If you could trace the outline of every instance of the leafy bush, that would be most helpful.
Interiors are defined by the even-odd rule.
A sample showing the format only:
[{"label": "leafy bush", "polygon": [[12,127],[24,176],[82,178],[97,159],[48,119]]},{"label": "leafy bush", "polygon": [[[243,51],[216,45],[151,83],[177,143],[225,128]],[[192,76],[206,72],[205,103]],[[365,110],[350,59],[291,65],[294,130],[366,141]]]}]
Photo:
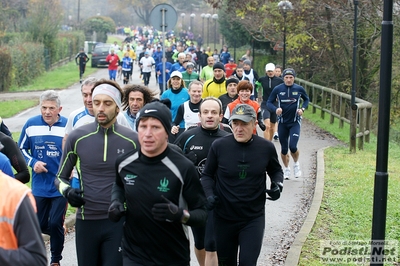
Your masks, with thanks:
[{"label": "leafy bush", "polygon": [[23,44],[17,44],[11,47],[6,48],[8,51],[12,59],[11,67],[12,71],[12,83],[17,86],[21,86],[26,85],[33,79],[41,74],[44,70],[43,56],[44,46],[43,44],[35,43],[25,43]]}]

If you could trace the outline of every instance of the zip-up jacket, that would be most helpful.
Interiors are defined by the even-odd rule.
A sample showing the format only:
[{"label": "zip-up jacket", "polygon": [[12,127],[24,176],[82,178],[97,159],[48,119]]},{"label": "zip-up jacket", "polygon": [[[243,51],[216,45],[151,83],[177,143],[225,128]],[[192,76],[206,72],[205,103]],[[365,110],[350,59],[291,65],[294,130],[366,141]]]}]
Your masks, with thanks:
[{"label": "zip-up jacket", "polygon": [[64,136],[65,128],[67,121],[67,117],[60,116],[57,122],[50,126],[45,122],[41,115],[32,117],[28,120],[22,129],[19,141],[19,147],[28,165],[33,168],[35,164],[39,161],[46,163],[46,168],[49,172],[36,173],[32,170],[32,192],[35,196],[51,198],[61,196],[60,194],[54,185],[54,180],[56,176],[62,154],[62,140]]},{"label": "zip-up jacket", "polygon": [[74,129],[69,135],[65,144],[64,152],[55,184],[61,193],[69,187],[69,177],[75,165],[80,181],[80,186],[83,191],[83,197],[87,203],[77,210],[77,218],[84,220],[96,220],[108,218],[108,208],[110,204],[112,183],[114,182],[116,173],[115,168],[116,158],[120,155],[136,149],[138,145],[137,134],[132,130],[120,125],[116,122],[110,128],[103,128],[96,122]]},{"label": "zip-up jacket", "polygon": [[214,78],[209,80],[204,83],[203,88],[202,98],[204,99],[204,98],[212,96],[213,97],[218,98],[222,95],[226,93],[226,82],[225,78],[219,79],[221,80],[217,80]]},{"label": "zip-up jacket", "polygon": [[[301,86],[295,83],[291,86],[287,86],[283,83],[274,88],[269,97],[267,103],[267,108],[275,113],[277,108],[282,108],[282,113],[279,119],[279,123],[291,123],[296,122],[299,118],[297,110],[301,108],[307,108],[309,103],[309,98],[304,88]],[[278,106],[273,105],[277,98]],[[304,101],[300,107],[301,98]]]}]

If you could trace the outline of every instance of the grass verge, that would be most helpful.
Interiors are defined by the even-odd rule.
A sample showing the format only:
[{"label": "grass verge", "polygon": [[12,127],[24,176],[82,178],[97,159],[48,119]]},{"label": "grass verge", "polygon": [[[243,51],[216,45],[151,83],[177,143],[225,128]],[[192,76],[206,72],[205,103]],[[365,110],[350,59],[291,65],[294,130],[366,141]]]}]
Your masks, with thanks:
[{"label": "grass verge", "polygon": [[[75,83],[79,82],[79,69],[74,60],[68,63],[49,72],[45,72],[40,76],[34,79],[31,84],[21,87],[11,87],[10,92],[33,91],[38,91],[47,90],[51,89],[56,90],[67,88]],[[97,68],[92,68],[87,65],[85,72],[84,77],[86,77],[93,73],[97,71]]]},{"label": "grass verge", "polygon": [[[365,144],[364,150],[359,150],[354,154],[350,152],[348,146],[327,148],[324,153],[325,163],[325,182],[323,200],[315,224],[302,249],[299,265],[327,265],[320,261],[320,240],[358,240],[369,241],[371,237],[374,183],[375,175],[377,138],[372,134],[370,143]],[[400,189],[400,167],[398,163],[400,155],[400,147],[396,144],[390,143],[388,166],[389,178],[386,227],[386,240],[395,240],[400,241],[400,212],[397,194]],[[348,143],[349,137],[349,129],[348,125],[343,129],[338,129],[338,123],[330,124],[328,120],[322,120],[318,114],[307,113],[306,118],[325,130],[330,132],[341,140]]]},{"label": "grass verge", "polygon": [[17,100],[5,101],[1,101],[0,108],[0,113],[2,118],[8,118],[13,116],[24,110],[28,109],[37,105],[38,105],[39,101],[40,100],[36,99],[34,100]]}]

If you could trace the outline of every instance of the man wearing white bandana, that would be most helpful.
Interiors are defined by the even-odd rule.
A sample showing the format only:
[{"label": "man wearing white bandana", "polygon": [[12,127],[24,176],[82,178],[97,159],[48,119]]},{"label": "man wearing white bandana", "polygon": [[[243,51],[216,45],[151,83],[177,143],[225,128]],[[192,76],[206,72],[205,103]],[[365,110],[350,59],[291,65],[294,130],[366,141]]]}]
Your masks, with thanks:
[{"label": "man wearing white bandana", "polygon": [[[122,257],[119,251],[122,237],[122,228],[124,219],[117,223],[111,222],[108,218],[108,208],[110,204],[112,183],[115,179],[115,163],[117,156],[138,149],[137,134],[130,129],[120,125],[117,121],[117,116],[121,110],[122,90],[116,82],[107,80],[100,80],[94,84],[92,92],[93,110],[95,122],[81,126],[70,133],[65,143],[63,155],[55,183],[61,194],[67,199],[71,206],[78,207],[76,221],[76,245],[78,265],[93,266],[101,265],[106,266],[122,265]],[[71,187],[69,181],[70,174],[74,166],[76,166],[80,185],[80,189]]]},{"label": "man wearing white bandana", "polygon": [[[83,125],[90,123],[95,122],[95,117],[93,111],[92,90],[96,82],[98,82],[98,79],[93,77],[89,77],[85,79],[81,85],[81,93],[83,101],[84,106],[81,107],[75,110],[69,115],[67,123],[65,127],[65,134],[63,140],[63,147],[66,140],[71,131]],[[117,122],[122,125],[130,129],[130,125],[125,116],[121,111],[117,117]],[[75,188],[79,188],[79,180],[76,171],[74,170],[73,176],[71,179],[71,185]]]}]

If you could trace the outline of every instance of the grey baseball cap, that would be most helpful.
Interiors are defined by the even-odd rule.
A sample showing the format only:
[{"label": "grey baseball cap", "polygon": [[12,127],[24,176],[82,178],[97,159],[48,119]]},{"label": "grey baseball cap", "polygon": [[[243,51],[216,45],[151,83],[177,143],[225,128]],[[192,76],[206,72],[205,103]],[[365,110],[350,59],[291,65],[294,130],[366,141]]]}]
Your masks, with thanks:
[{"label": "grey baseball cap", "polygon": [[256,115],[255,111],[253,107],[247,104],[239,104],[233,109],[232,114],[229,119],[229,123],[230,122],[234,120],[240,120],[247,123],[248,122],[249,122],[252,120],[256,120]]}]

